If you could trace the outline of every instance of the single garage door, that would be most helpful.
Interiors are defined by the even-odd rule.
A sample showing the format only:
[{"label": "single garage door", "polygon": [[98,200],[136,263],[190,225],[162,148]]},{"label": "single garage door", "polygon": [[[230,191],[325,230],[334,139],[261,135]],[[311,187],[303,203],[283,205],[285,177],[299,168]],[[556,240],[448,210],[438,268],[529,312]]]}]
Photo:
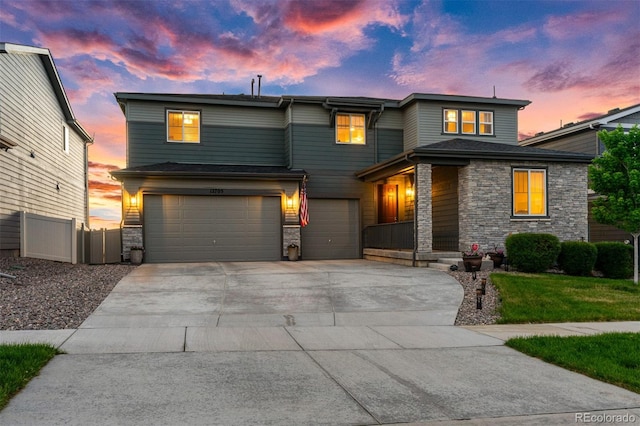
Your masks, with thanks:
[{"label": "single garage door", "polygon": [[360,248],[359,201],[354,199],[308,199],[308,207],[310,220],[308,225],[301,230],[301,253],[304,260],[334,259],[349,259],[361,257]]},{"label": "single garage door", "polygon": [[215,261],[257,261],[281,259],[281,203],[279,197],[241,196],[191,196],[169,195],[144,195],[144,218],[145,260],[149,262],[192,262]]}]

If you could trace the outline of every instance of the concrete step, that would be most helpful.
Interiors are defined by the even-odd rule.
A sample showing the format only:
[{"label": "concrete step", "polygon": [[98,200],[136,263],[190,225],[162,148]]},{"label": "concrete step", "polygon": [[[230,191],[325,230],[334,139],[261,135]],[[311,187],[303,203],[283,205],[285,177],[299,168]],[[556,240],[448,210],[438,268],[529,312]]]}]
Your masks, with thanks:
[{"label": "concrete step", "polygon": [[447,271],[449,271],[452,264],[449,264],[437,262],[430,262],[428,268],[435,269],[446,272]]}]

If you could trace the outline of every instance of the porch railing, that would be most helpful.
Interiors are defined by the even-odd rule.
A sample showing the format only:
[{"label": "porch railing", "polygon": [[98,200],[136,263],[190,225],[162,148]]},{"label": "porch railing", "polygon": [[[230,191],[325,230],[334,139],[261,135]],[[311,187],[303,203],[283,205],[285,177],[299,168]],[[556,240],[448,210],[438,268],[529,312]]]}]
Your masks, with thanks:
[{"label": "porch railing", "polygon": [[363,231],[363,247],[368,248],[393,249],[414,249],[414,221],[407,221],[401,222],[373,225],[366,227]]}]

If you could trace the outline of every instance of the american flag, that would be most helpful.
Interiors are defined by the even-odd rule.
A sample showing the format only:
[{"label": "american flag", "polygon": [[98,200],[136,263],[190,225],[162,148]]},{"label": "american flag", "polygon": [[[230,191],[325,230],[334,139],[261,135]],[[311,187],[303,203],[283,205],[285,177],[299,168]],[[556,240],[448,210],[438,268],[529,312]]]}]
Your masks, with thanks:
[{"label": "american flag", "polygon": [[300,213],[299,211],[300,218],[300,224],[302,228],[308,225],[309,221],[308,205],[306,189],[306,183],[307,182],[303,181],[301,189],[300,198]]}]

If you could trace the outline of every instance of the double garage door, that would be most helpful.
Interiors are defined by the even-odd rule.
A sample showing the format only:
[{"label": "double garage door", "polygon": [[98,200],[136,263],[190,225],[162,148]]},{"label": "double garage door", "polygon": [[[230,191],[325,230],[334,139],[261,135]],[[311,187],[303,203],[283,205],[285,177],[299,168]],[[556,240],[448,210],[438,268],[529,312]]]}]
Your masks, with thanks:
[{"label": "double garage door", "polygon": [[[144,223],[145,261],[151,262],[267,261],[281,260],[282,254],[281,197],[253,196],[144,195]],[[305,260],[360,258],[360,228],[358,199],[309,199],[310,224],[301,229],[302,255]]]},{"label": "double garage door", "polygon": [[281,259],[281,197],[244,196],[144,195],[144,234],[147,262],[196,262],[219,261],[260,261]]}]

